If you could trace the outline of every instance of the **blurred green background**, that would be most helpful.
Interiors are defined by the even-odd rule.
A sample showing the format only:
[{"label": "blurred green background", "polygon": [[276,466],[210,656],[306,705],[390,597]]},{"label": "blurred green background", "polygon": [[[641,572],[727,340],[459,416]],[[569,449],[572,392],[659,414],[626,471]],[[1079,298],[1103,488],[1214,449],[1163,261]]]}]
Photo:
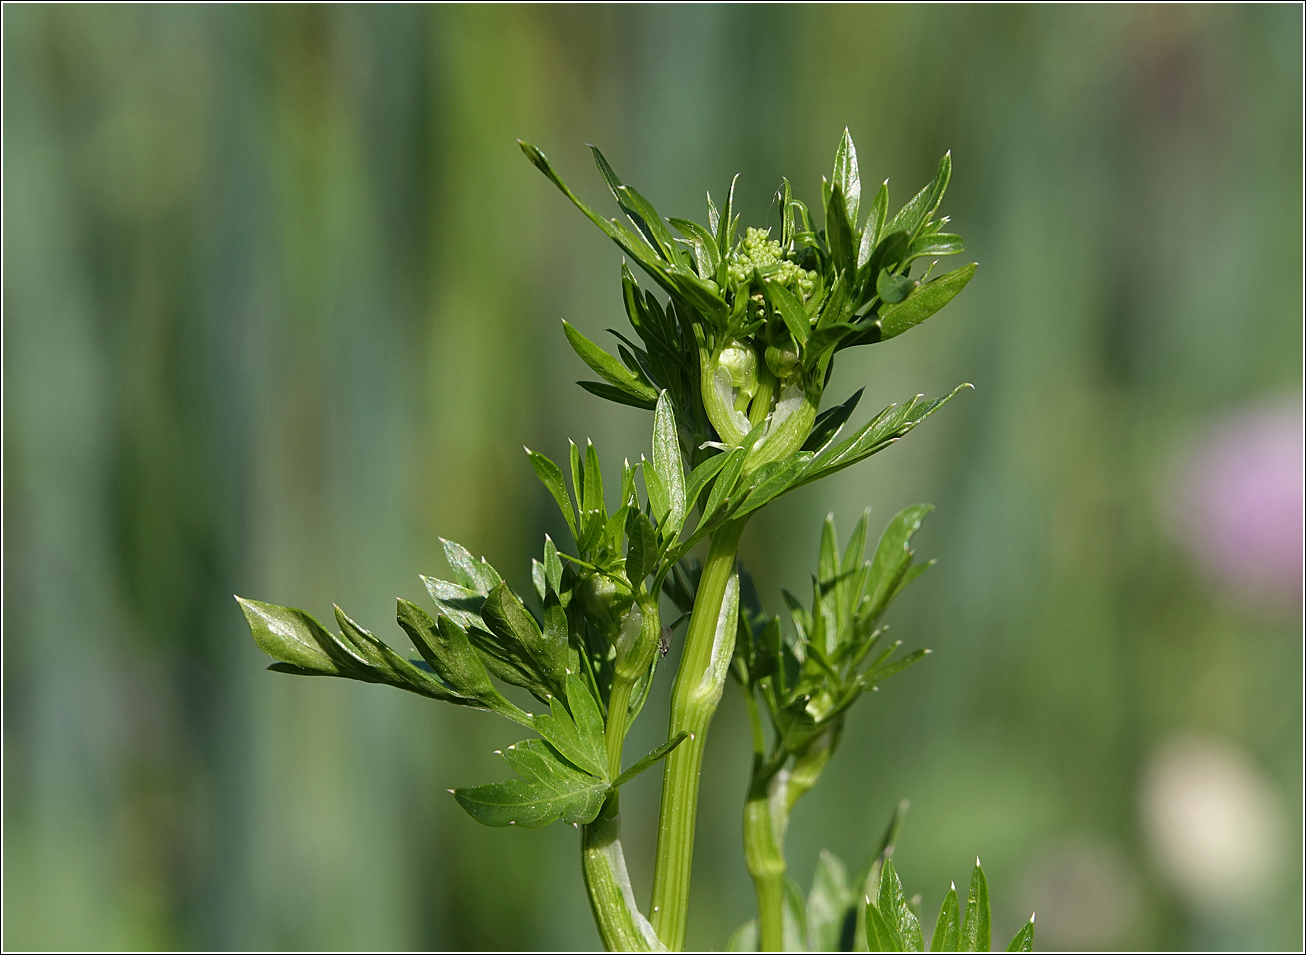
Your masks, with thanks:
[{"label": "blurred green background", "polygon": [[[793,874],[806,886],[822,846],[857,866],[900,797],[914,801],[896,860],[928,916],[979,852],[993,884],[996,929],[1009,933],[1037,908],[1040,948],[1298,948],[1302,942],[1300,497],[1288,510],[1286,551],[1245,587],[1211,570],[1183,530],[1193,449],[1226,416],[1287,407],[1287,486],[1300,496],[1302,17],[1301,7],[113,7],[4,7],[4,945],[8,948],[594,948],[571,828],[508,832],[478,827],[444,791],[506,776],[492,749],[518,738],[512,725],[379,687],[268,674],[230,595],[240,593],[329,615],[331,601],[393,640],[393,596],[422,599],[417,574],[444,572],[437,536],[458,540],[524,585],[543,532],[565,536],[520,447],[562,455],[567,437],[593,437],[609,467],[647,447],[648,416],[593,399],[571,383],[587,372],[559,334],[562,316],[597,338],[621,322],[617,251],[521,157],[515,136],[538,142],[580,194],[609,209],[583,143],[594,141],[663,214],[702,218],[703,192],[739,179],[745,225],[778,222],[770,197],[782,174],[811,202],[845,124],[858,143],[864,181],[891,177],[891,200],[905,201],[951,147],[956,169],[944,207],[982,268],[966,293],[931,323],[885,346],[842,353],[831,397],[868,385],[861,412],[969,380],[977,386],[897,447],[769,509],[746,533],[743,554],[773,612],[783,585],[802,594],[827,510],[845,533],[867,504],[875,527],[918,499],[938,504],[916,544],[939,562],[890,613],[896,636],[937,653],[857,705],[831,770],[797,812],[788,843]],[[741,699],[729,688],[712,734],[704,777],[689,944],[717,948],[754,910],[739,839],[748,750]],[[656,771],[631,785],[622,809],[636,890],[648,897],[658,785]],[[629,744],[640,753],[663,733],[667,675]]]}]

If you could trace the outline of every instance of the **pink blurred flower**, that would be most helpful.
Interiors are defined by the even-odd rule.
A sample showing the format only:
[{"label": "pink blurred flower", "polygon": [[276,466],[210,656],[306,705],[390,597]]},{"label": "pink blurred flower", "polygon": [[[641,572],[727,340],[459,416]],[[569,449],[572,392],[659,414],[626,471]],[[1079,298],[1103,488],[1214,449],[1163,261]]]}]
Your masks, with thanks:
[{"label": "pink blurred flower", "polygon": [[1236,415],[1217,423],[1187,456],[1179,483],[1175,521],[1180,538],[1218,585],[1236,595],[1279,605],[1297,605],[1302,598],[1304,459],[1302,402],[1300,398]]}]

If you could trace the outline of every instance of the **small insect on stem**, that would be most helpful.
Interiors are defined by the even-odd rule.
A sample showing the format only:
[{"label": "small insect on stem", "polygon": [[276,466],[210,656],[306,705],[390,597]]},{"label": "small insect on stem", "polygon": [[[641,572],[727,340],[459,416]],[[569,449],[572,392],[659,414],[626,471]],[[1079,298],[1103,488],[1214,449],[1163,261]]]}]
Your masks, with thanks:
[{"label": "small insect on stem", "polygon": [[660,657],[665,657],[670,648],[673,635],[672,627],[664,625],[661,629],[659,641],[659,651]]}]

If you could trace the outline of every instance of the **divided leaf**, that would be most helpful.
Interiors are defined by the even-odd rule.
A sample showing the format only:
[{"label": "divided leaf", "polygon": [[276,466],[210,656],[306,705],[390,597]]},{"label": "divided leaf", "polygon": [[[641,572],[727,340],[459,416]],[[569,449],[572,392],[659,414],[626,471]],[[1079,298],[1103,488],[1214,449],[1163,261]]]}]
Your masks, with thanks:
[{"label": "divided leaf", "polygon": [[501,755],[522,778],[484,785],[457,789],[452,792],[461,806],[480,823],[497,827],[516,825],[528,828],[539,828],[557,820],[574,824],[590,823],[597,817],[608,791],[607,784],[601,779],[575,768],[563,759],[556,750],[543,740],[529,739],[509,747]]}]

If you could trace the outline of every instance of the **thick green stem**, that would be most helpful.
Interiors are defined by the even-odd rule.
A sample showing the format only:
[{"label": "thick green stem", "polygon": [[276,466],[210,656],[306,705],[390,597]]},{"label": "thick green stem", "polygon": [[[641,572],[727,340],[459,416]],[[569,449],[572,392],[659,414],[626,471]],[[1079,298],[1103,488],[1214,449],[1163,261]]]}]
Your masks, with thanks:
[{"label": "thick green stem", "polygon": [[788,771],[783,769],[765,778],[760,757],[755,756],[753,775],[743,817],[743,837],[746,865],[754,883],[759,915],[759,938],[761,951],[784,951],[784,902],[786,867],[784,852],[784,838],[787,827],[789,802],[787,794]]},{"label": "thick green stem", "polygon": [[620,819],[618,815],[607,816],[606,810],[592,823],[582,826],[581,854],[583,873],[593,915],[605,948],[610,951],[654,951],[663,949],[649,921],[638,910],[631,885],[620,840]]},{"label": "thick green stem", "polygon": [[669,738],[685,731],[691,735],[669,755],[664,771],[651,920],[659,938],[671,950],[684,948],[700,771],[708,727],[718,705],[733,652],[738,611],[738,579],[734,572],[735,557],[745,521],[739,520],[714,532],[701,576],[671,701]]}]

